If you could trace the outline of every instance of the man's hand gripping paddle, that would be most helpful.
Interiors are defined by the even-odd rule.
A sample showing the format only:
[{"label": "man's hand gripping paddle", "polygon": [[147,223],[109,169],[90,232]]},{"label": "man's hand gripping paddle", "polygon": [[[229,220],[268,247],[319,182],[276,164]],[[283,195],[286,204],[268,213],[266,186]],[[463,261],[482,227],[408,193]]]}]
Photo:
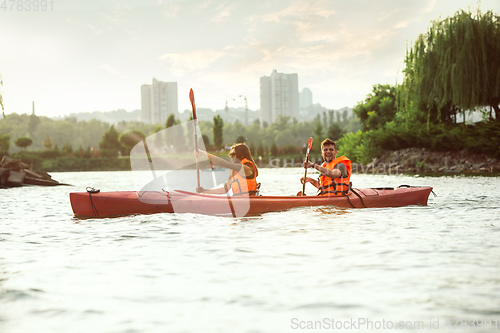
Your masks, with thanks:
[{"label": "man's hand gripping paddle", "polygon": [[[309,157],[311,148],[313,143],[313,139],[311,136],[308,141],[308,145],[306,153],[306,165],[309,161]],[[307,166],[305,169],[303,188],[301,192],[300,190],[297,194],[297,196],[306,196],[305,191],[305,186],[306,182],[305,181],[307,174]]]}]

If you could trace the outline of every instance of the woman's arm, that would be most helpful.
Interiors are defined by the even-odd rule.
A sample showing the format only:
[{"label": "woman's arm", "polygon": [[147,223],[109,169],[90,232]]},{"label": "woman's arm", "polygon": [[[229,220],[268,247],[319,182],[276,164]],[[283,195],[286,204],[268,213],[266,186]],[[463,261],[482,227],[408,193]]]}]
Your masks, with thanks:
[{"label": "woman's arm", "polygon": [[229,178],[226,182],[223,187],[211,189],[205,189],[202,187],[197,188],[197,193],[204,194],[224,194],[228,192],[230,188],[231,182],[231,178]]},{"label": "woman's arm", "polygon": [[[201,155],[205,156],[208,158],[214,163],[226,168],[228,168],[237,172],[240,172],[242,166],[247,177],[252,175],[253,171],[250,167],[246,165],[242,165],[241,163],[236,163],[230,162],[214,155],[202,150],[198,150],[200,156]],[[196,156],[196,152],[195,150],[195,154]]]}]

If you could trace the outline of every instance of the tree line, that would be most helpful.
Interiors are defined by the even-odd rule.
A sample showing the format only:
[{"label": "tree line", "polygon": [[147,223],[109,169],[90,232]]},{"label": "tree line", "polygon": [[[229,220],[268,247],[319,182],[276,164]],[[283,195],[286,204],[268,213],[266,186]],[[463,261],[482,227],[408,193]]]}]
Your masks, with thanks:
[{"label": "tree line", "polygon": [[[172,128],[166,132],[167,137],[157,136],[161,143],[168,146],[172,145],[181,150],[192,149],[194,140],[192,123],[182,123],[171,114],[165,124],[146,124],[139,122],[122,122],[112,125],[99,120],[79,121],[74,118],[67,118],[63,120],[54,120],[47,117],[12,113],[0,120],[0,153],[4,154],[31,151],[41,151],[46,158],[61,156],[95,156],[108,157],[127,156],[134,145],[142,139],[165,129]],[[339,138],[345,133],[356,131],[361,127],[357,117],[348,117],[346,113],[335,117],[334,111],[318,115],[313,122],[300,122],[285,116],[280,117],[275,123],[261,125],[258,120],[247,127],[240,122],[227,123],[217,114],[212,121],[202,121],[198,123],[206,148],[212,151],[221,151],[237,142],[246,142],[257,154],[257,148],[261,146],[261,154],[299,153],[311,135],[319,142],[327,137]]]}]

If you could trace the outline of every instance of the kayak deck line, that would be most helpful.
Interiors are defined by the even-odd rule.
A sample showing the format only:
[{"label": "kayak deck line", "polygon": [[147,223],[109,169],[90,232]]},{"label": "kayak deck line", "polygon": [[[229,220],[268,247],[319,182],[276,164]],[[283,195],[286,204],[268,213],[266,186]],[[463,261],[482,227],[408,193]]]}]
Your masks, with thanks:
[{"label": "kayak deck line", "polygon": [[[348,195],[342,196],[263,196],[247,197],[210,195],[193,193],[179,190],[169,191],[142,191],[86,192],[76,192],[70,193],[70,201],[75,217],[84,218],[97,218],[143,214],[168,213],[189,213],[213,215],[245,216],[286,210],[297,207],[330,206],[345,208],[375,208],[398,207],[413,205],[426,206],[432,187],[417,187],[405,185],[397,188],[354,188]],[[231,210],[230,206],[234,206],[238,214]]]}]

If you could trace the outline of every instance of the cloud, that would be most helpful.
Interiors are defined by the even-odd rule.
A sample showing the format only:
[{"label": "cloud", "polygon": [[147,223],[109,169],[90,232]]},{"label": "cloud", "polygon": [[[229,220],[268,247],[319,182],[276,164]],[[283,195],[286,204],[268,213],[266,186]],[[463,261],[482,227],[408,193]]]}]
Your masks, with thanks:
[{"label": "cloud", "polygon": [[231,14],[235,7],[231,4],[226,3],[228,2],[223,2],[212,11],[216,14],[210,19],[212,22],[219,23],[225,21],[227,21],[231,16]]},{"label": "cloud", "polygon": [[221,58],[228,54],[225,52],[218,51],[207,49],[203,50],[196,50],[187,52],[179,53],[169,53],[162,55],[158,59],[169,65],[170,72],[171,71],[181,75],[186,71],[195,71],[204,70],[210,68],[212,64]]},{"label": "cloud", "polygon": [[100,35],[101,33],[101,31],[97,28],[91,24],[87,24],[88,27],[92,30],[95,35]]},{"label": "cloud", "polygon": [[174,3],[170,3],[172,4],[164,5],[162,10],[163,16],[168,18],[172,18],[174,19],[178,17],[179,13],[181,10],[181,5]]},{"label": "cloud", "polygon": [[211,21],[214,22],[222,22],[227,20],[231,15],[231,13],[227,10],[223,10],[218,13],[218,14],[211,18]]},{"label": "cloud", "polygon": [[71,20],[66,18],[65,21],[66,22],[73,27],[81,28],[92,31],[94,35],[99,35],[102,33],[102,29],[100,29],[94,24],[88,23],[90,22]]},{"label": "cloud", "polygon": [[303,72],[312,71],[321,75],[341,71],[346,63],[356,61],[360,67],[368,63],[382,50],[394,42],[397,36],[404,41],[401,37],[402,29],[419,19],[428,8],[433,6],[434,0],[417,5],[413,3],[403,5],[399,3],[391,5],[391,1],[381,3],[367,2],[359,11],[340,2],[317,0],[312,2],[298,1],[282,3],[281,7],[262,15],[252,15],[247,18],[248,34],[244,39],[249,56],[244,61],[253,68],[268,68],[268,71],[276,66],[294,68]]},{"label": "cloud", "polygon": [[436,6],[437,0],[430,0],[427,5],[425,9],[425,12],[430,12],[434,11],[434,10]]},{"label": "cloud", "polygon": [[104,70],[109,73],[117,77],[124,79],[128,78],[120,72],[120,70],[108,64],[102,64],[104,65],[100,65],[99,68]]},{"label": "cloud", "polygon": [[400,10],[401,9],[397,8],[392,10],[385,12],[387,13],[381,13],[377,19],[378,22],[384,21],[388,19],[396,13],[400,12]]},{"label": "cloud", "polygon": [[309,24],[312,17],[323,19],[327,19],[336,12],[328,8],[330,3],[325,0],[320,0],[304,1],[298,0],[300,1],[294,1],[285,8],[262,15],[253,15],[248,18],[249,21],[273,22],[278,23],[292,19],[298,26],[306,22]]},{"label": "cloud", "polygon": [[210,5],[214,2],[212,1],[204,1],[203,3],[195,7],[194,10],[196,12],[200,12],[205,10],[210,7]]},{"label": "cloud", "polygon": [[118,27],[128,27],[130,24],[134,15],[134,11],[135,9],[126,4],[116,3],[111,4],[113,5],[106,5],[107,8],[103,10],[98,12],[98,14],[103,20],[107,25],[111,24],[111,26]]}]

